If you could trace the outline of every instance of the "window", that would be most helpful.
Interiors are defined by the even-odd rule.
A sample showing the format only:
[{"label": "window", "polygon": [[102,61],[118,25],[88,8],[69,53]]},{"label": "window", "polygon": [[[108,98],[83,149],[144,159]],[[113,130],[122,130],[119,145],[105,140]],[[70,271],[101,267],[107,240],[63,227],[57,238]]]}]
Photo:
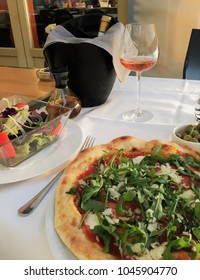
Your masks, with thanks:
[{"label": "window", "polygon": [[14,43],[12,31],[10,19],[7,2],[7,0],[0,0],[0,47],[14,47]]}]

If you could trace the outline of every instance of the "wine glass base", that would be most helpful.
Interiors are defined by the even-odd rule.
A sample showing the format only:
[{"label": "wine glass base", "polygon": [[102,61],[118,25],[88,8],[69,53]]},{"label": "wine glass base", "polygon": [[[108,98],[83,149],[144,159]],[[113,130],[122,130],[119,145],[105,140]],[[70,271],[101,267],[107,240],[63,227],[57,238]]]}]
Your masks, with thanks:
[{"label": "wine glass base", "polygon": [[142,110],[141,112],[138,112],[134,110],[129,110],[131,111],[128,111],[122,114],[122,118],[126,121],[133,122],[146,122],[153,118],[153,114],[150,112],[146,110]]}]

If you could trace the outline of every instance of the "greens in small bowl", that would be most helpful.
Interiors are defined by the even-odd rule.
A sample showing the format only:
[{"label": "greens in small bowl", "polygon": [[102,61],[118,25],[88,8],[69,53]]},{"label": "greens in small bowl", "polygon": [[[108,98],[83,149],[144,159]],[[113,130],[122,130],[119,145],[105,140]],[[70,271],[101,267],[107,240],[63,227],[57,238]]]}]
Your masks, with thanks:
[{"label": "greens in small bowl", "polygon": [[[63,114],[54,114],[56,117],[52,119],[48,109],[47,102],[42,101],[19,95],[1,99],[0,102],[0,164],[8,167],[12,167],[17,165],[56,141],[61,133],[62,128],[67,121],[71,113],[71,109],[67,108]],[[57,111],[57,105],[50,109]]]}]

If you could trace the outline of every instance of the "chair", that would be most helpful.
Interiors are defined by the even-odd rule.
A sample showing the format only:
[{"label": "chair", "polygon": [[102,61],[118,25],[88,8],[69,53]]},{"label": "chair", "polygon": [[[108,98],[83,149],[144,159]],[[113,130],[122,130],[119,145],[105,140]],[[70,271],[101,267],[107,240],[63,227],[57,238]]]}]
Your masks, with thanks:
[{"label": "chair", "polygon": [[200,29],[192,29],[192,30],[187,51],[185,60],[184,64],[183,73],[183,79],[198,80],[200,80]]}]

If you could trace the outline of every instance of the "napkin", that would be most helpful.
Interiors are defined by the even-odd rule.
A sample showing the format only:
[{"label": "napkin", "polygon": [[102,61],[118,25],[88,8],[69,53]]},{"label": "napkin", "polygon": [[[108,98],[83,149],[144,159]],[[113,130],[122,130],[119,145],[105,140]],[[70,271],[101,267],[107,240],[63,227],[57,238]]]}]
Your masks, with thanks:
[{"label": "napkin", "polygon": [[125,68],[125,67],[121,65],[120,60],[120,45],[122,37],[124,30],[124,25],[120,22],[118,22],[108,29],[102,36],[96,37],[92,39],[88,38],[77,38],[67,30],[61,25],[57,25],[49,34],[45,43],[44,48],[44,49],[51,44],[60,42],[77,44],[83,42],[92,44],[104,49],[112,56],[113,61],[113,65],[117,76],[120,82],[125,82],[130,72],[130,71]]}]

